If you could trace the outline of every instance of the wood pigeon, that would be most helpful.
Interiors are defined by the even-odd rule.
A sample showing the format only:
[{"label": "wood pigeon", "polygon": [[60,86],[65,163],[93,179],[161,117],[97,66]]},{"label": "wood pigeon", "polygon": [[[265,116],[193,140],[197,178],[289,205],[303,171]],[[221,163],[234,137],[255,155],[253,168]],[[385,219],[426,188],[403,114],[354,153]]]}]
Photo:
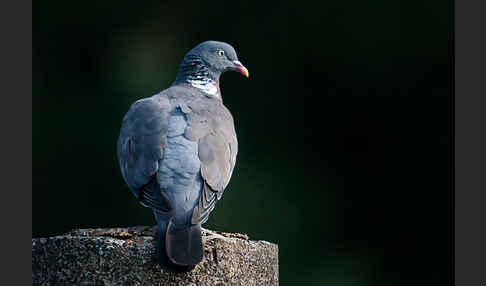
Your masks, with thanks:
[{"label": "wood pigeon", "polygon": [[201,224],[205,223],[228,184],[235,165],[238,146],[232,114],[223,104],[219,83],[220,75],[229,70],[238,71],[248,78],[248,70],[241,64],[233,47],[225,42],[207,41],[198,45],[186,54],[180,66],[176,80],[169,88],[148,98],[141,99],[133,103],[124,117],[117,145],[117,153],[122,175],[128,186],[143,206],[152,208],[157,222],[157,242],[160,253],[160,263],[163,268],[178,271],[189,271],[204,258],[201,232]]}]

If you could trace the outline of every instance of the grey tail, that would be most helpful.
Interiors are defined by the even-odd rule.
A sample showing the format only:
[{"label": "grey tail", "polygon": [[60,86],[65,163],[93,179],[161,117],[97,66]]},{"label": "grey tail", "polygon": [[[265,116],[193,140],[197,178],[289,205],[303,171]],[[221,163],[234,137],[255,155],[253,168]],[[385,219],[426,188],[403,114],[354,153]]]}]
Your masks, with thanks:
[{"label": "grey tail", "polygon": [[196,265],[185,265],[175,264],[168,256],[168,252],[166,246],[168,224],[168,220],[159,220],[157,229],[156,244],[157,261],[162,268],[170,271],[177,272],[186,272],[192,270]]},{"label": "grey tail", "polygon": [[178,227],[170,220],[168,224],[165,241],[167,256],[171,262],[176,265],[188,267],[192,266],[193,267],[203,260],[203,250],[201,228],[200,224]]},{"label": "grey tail", "polygon": [[184,272],[191,271],[202,259],[203,255],[203,251],[201,231],[201,225],[196,225],[188,226],[180,229],[175,227],[171,220],[160,220],[157,224],[157,235],[156,239],[157,259],[161,267],[167,270],[178,272]]}]

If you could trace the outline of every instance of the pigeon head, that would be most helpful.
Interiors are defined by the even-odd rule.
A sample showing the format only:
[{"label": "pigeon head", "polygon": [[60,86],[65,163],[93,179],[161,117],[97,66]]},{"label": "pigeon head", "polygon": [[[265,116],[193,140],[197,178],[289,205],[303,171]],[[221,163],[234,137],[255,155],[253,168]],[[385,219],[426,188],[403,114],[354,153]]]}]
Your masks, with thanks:
[{"label": "pigeon head", "polygon": [[203,90],[207,93],[216,93],[215,89],[219,90],[218,84],[220,75],[227,71],[236,71],[247,77],[249,76],[248,70],[244,67],[238,59],[236,52],[232,46],[224,42],[212,41],[206,41],[196,46],[186,54],[180,66],[176,82],[186,82]]}]

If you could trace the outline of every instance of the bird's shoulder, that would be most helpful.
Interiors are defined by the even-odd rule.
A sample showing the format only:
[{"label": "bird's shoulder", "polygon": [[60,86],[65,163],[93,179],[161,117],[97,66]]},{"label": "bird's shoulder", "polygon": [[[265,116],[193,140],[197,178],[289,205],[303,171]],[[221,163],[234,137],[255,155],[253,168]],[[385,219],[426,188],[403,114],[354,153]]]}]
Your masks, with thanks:
[{"label": "bird's shoulder", "polygon": [[158,94],[153,96],[137,100],[130,107],[123,119],[122,124],[123,127],[128,127],[135,128],[141,131],[146,131],[146,129],[152,127],[146,123],[153,122],[159,120],[163,121],[166,114],[169,113],[172,108],[168,97],[163,95]]}]

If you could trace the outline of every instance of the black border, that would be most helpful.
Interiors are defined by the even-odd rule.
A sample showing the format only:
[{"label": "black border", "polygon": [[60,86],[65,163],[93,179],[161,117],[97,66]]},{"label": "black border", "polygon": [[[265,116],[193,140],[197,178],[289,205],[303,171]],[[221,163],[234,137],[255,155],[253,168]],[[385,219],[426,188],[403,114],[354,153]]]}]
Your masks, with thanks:
[{"label": "black border", "polygon": [[450,82],[449,87],[449,113],[450,117],[449,122],[449,153],[450,159],[449,164],[450,168],[449,177],[449,207],[450,211],[449,216],[450,225],[449,234],[449,259],[450,263],[449,268],[449,285],[455,285],[455,246],[454,242],[455,222],[455,151],[455,74],[455,19],[455,0],[449,0],[450,8],[450,16],[451,20],[450,25],[450,65],[449,78]]},{"label": "black border", "polygon": [[2,154],[2,201],[0,215],[2,223],[2,253],[2,285],[32,285],[31,274],[31,251],[32,219],[32,0],[3,2],[0,6],[0,34],[3,38],[0,47],[2,77],[1,84],[1,104],[2,108],[0,113]]},{"label": "black border", "polygon": [[484,15],[485,7],[484,1],[456,1],[455,12],[455,99],[455,222],[455,279],[456,285],[485,285],[486,235],[485,229],[486,189],[485,179],[486,175],[486,91],[485,87],[486,77],[486,63],[485,59],[486,43],[484,35],[484,30],[486,23]]}]

